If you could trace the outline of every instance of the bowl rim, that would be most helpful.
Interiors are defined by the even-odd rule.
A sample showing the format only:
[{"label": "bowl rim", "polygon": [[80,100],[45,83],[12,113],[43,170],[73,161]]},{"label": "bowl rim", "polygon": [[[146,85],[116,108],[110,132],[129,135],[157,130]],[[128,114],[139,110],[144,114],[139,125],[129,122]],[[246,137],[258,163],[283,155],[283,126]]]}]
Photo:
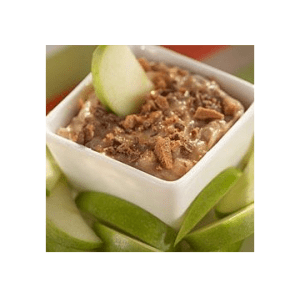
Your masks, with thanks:
[{"label": "bowl rim", "polygon": [[[190,170],[177,180],[170,181],[162,179],[117,160],[93,150],[85,146],[64,138],[51,130],[49,126],[59,111],[64,109],[69,104],[77,100],[80,93],[84,88],[92,83],[92,74],[90,72],[53,110],[52,109],[46,117],[46,144],[48,137],[54,139],[65,146],[76,150],[82,151],[83,154],[87,154],[99,159],[115,167],[120,167],[129,172],[131,176],[135,176],[139,179],[144,180],[153,184],[160,184],[162,187],[177,186],[188,183],[196,173],[200,171],[203,166],[221,149],[223,145],[243,124],[245,122],[254,114],[254,99],[245,112],[224,135]],[[158,46],[131,46],[131,48],[136,47],[140,47],[141,50],[153,49],[165,52],[173,55],[174,56],[199,65],[204,69],[215,72],[217,77],[220,74],[227,76],[231,80],[236,80],[245,85],[254,89],[254,85],[248,82],[216,68],[168,49]]]}]

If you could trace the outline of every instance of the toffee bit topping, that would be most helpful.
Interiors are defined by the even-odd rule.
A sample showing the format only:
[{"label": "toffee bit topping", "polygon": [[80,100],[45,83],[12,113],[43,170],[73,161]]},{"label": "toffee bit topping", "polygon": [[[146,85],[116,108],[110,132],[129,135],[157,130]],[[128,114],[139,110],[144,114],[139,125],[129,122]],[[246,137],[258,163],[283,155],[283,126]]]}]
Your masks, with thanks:
[{"label": "toffee bit topping", "polygon": [[162,110],[167,110],[169,109],[169,105],[167,100],[166,97],[159,95],[156,99],[155,101],[158,107]]},{"label": "toffee bit topping", "polygon": [[132,114],[134,115],[130,115],[126,116],[125,120],[120,124],[126,129],[133,129],[136,124],[136,115]]},{"label": "toffee bit topping", "polygon": [[220,120],[224,119],[224,115],[223,114],[218,112],[214,110],[201,107],[198,107],[194,115],[194,119],[195,118],[199,120],[217,119],[221,119]]},{"label": "toffee bit topping", "polygon": [[95,126],[92,124],[88,124],[84,127],[83,131],[84,131],[85,138],[85,142],[88,142],[92,140],[94,136],[94,134]]},{"label": "toffee bit topping", "polygon": [[178,122],[174,124],[174,127],[178,129],[179,131],[183,131],[185,128],[185,126],[181,123]]},{"label": "toffee bit topping", "polygon": [[201,128],[197,127],[193,129],[192,129],[190,133],[191,137],[193,140],[198,136],[200,129]]},{"label": "toffee bit topping", "polygon": [[163,138],[159,136],[157,139],[155,146],[155,153],[162,166],[167,169],[171,169],[173,165],[172,155],[171,151],[170,140],[167,136],[167,138]]},{"label": "toffee bit topping", "polygon": [[227,97],[223,99],[223,104],[224,114],[226,115],[233,116],[237,111],[240,107],[240,103],[232,98]]}]

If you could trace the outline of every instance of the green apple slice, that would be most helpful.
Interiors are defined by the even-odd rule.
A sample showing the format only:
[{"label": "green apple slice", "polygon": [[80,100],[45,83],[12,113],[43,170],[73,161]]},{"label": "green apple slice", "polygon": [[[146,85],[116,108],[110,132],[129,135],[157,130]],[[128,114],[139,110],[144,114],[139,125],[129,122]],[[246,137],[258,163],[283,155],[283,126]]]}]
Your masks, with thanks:
[{"label": "green apple slice", "polygon": [[254,202],[254,154],[253,151],[250,157],[249,161],[244,170],[242,175],[238,181],[233,187],[220,201],[216,206],[215,211],[217,216],[221,218],[242,208]]},{"label": "green apple slice", "polygon": [[72,197],[72,193],[65,180],[66,179],[61,178],[53,190],[50,196],[46,200],[46,236],[57,243],[67,247],[83,250],[91,250],[101,246],[102,242],[99,238],[83,219]]},{"label": "green apple slice", "polygon": [[237,181],[241,175],[241,171],[237,169],[233,168],[228,168],[222,172],[211,181],[201,192],[192,203],[188,209],[176,239],[175,245],[179,243],[197,224],[217,203],[234,185]]},{"label": "green apple slice", "polygon": [[54,241],[51,238],[47,238],[46,241],[46,252],[51,253],[88,253],[88,251],[85,251],[77,249],[71,247],[67,247],[60,244]]},{"label": "green apple slice", "polygon": [[104,105],[119,116],[124,116],[136,112],[142,103],[143,103],[145,94],[154,89],[154,86],[147,76],[145,72],[128,46],[120,45],[99,45],[93,53],[92,64],[92,71],[93,83],[95,90],[97,96],[102,103]]},{"label": "green apple slice", "polygon": [[107,252],[159,252],[159,250],[155,248],[137,240],[123,234],[104,225],[97,222],[94,225],[94,229],[97,235],[103,240],[104,244],[104,250]]},{"label": "green apple slice", "polygon": [[236,212],[220,220],[218,220],[196,231],[189,234],[184,238],[191,246],[191,247],[197,251],[210,251],[217,250],[228,245],[230,245],[246,238],[254,233],[254,203],[253,203]]},{"label": "green apple slice", "polygon": [[153,215],[141,208],[124,200],[111,195],[95,192],[81,192],[76,199],[76,203],[79,209],[86,212],[89,212],[101,222],[109,226],[150,245],[162,251],[168,251],[173,249],[173,245],[176,237],[176,232],[170,227]]},{"label": "green apple slice", "polygon": [[212,251],[215,252],[239,252],[244,241],[245,240],[240,240],[242,241],[238,241],[238,242],[227,245],[219,249]]},{"label": "green apple slice", "polygon": [[248,163],[251,157],[254,153],[254,136],[253,136],[249,147],[247,152],[237,167],[243,171]]},{"label": "green apple slice", "polygon": [[61,175],[61,171],[53,158],[48,148],[46,146],[46,195],[50,195],[51,191],[54,187],[59,179]]}]

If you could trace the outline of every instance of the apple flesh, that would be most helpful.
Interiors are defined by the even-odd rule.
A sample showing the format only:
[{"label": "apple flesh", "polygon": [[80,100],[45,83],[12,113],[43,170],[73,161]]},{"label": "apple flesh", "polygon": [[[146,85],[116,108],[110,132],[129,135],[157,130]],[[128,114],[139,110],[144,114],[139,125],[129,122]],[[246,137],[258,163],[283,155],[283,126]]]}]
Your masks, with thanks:
[{"label": "apple flesh", "polygon": [[66,247],[82,250],[90,250],[98,248],[102,246],[102,241],[87,224],[83,219],[72,197],[71,191],[65,179],[62,177],[58,182],[51,194],[46,200],[46,237],[54,242]]},{"label": "apple flesh", "polygon": [[213,251],[232,244],[242,240],[246,238],[254,233],[254,203],[253,203],[220,220],[218,220],[196,231],[189,234],[184,238],[191,246],[194,250],[199,251]]},{"label": "apple flesh", "polygon": [[119,116],[124,116],[136,112],[142,103],[143,103],[145,94],[154,89],[153,83],[148,78],[145,72],[128,46],[122,45],[99,45],[93,53],[92,64],[92,71],[93,83],[97,97],[98,97],[102,104]]},{"label": "apple flesh", "polygon": [[100,223],[96,222],[94,225],[94,229],[97,235],[103,240],[104,244],[104,250],[107,252],[159,252],[159,250],[144,243],[123,234]]}]

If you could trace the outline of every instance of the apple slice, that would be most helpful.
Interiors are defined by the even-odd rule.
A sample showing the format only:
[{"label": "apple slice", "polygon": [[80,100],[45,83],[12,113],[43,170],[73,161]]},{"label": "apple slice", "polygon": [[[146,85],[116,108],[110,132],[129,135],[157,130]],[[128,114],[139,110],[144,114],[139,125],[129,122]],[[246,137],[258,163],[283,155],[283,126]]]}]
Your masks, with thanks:
[{"label": "apple slice", "polygon": [[143,103],[145,94],[154,89],[154,86],[147,76],[145,72],[128,46],[120,45],[99,45],[93,53],[92,64],[92,71],[93,83],[95,90],[97,96],[102,103],[104,105],[119,116],[124,116],[136,112],[142,103]]},{"label": "apple slice", "polygon": [[254,233],[254,203],[253,203],[236,212],[220,220],[218,220],[196,231],[189,234],[184,238],[191,246],[191,247],[197,251],[210,251],[217,250],[228,245],[230,245],[246,238]]},{"label": "apple slice", "polygon": [[249,147],[247,152],[237,167],[243,171],[248,163],[252,154],[254,154],[254,136],[253,136]]},{"label": "apple slice", "polygon": [[183,222],[176,239],[175,245],[179,243],[197,224],[217,203],[234,185],[238,180],[241,175],[241,171],[237,169],[233,168],[228,168],[222,172],[211,181],[201,192],[192,203],[188,209],[184,218]]},{"label": "apple slice", "polygon": [[241,249],[242,243],[243,245],[244,240],[240,240],[242,241],[238,241],[238,242],[227,245],[219,249],[212,251],[213,252],[237,252]]},{"label": "apple slice", "polygon": [[159,250],[155,248],[137,240],[123,234],[104,225],[97,222],[94,225],[94,229],[97,235],[103,240],[104,244],[104,250],[107,252],[159,252]]},{"label": "apple slice", "polygon": [[59,179],[61,175],[61,171],[53,158],[48,148],[46,146],[46,195],[50,195],[51,191],[54,187]]},{"label": "apple slice", "polygon": [[99,238],[83,219],[72,197],[71,191],[64,178],[61,178],[56,185],[51,194],[46,200],[46,234],[47,238],[52,240],[57,243],[64,246],[82,250],[90,250],[101,247],[102,242]]},{"label": "apple slice", "polygon": [[221,218],[238,210],[254,202],[254,151],[252,153],[242,175],[238,181],[233,187],[220,201],[216,206],[215,210],[217,217]]},{"label": "apple slice", "polygon": [[126,234],[146,243],[162,251],[168,251],[173,249],[173,245],[176,237],[176,232],[170,227],[153,215],[141,208],[124,200],[111,195],[95,192],[82,192],[77,197],[75,201],[79,209],[86,212],[89,212],[101,222]]},{"label": "apple slice", "polygon": [[51,253],[88,253],[88,251],[85,251],[77,249],[71,247],[67,247],[60,244],[54,241],[50,238],[48,237],[46,240],[46,252]]}]

